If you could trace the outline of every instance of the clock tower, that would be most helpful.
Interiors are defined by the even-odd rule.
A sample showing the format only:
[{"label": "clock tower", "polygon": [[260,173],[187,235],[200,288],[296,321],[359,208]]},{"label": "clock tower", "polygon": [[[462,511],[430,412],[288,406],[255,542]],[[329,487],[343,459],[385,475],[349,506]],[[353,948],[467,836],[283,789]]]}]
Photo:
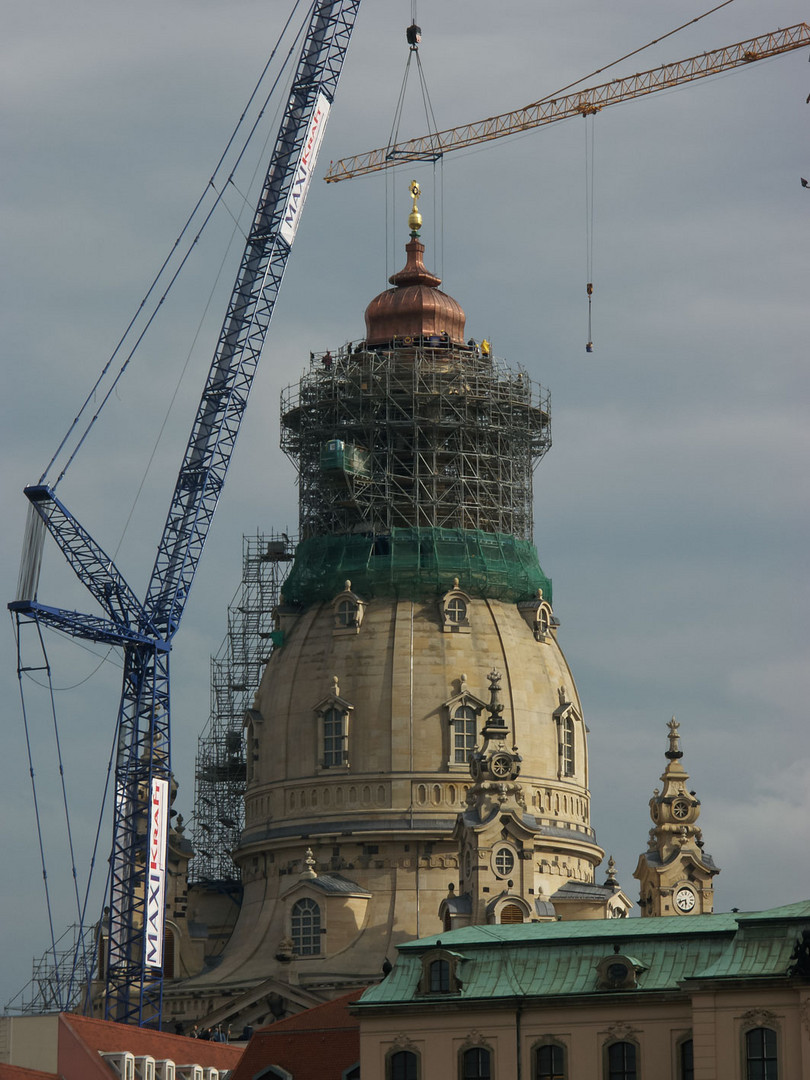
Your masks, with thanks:
[{"label": "clock tower", "polygon": [[700,800],[686,786],[689,778],[681,762],[683,754],[680,748],[679,724],[673,717],[669,724],[669,747],[665,754],[667,765],[661,777],[663,788],[655,790],[649,804],[653,827],[650,831],[648,849],[640,858],[634,875],[640,882],[640,907],[642,916],[690,915],[711,913],[713,909],[713,878],[719,871],[711,857],[705,853],[701,829],[696,825],[700,812]]}]

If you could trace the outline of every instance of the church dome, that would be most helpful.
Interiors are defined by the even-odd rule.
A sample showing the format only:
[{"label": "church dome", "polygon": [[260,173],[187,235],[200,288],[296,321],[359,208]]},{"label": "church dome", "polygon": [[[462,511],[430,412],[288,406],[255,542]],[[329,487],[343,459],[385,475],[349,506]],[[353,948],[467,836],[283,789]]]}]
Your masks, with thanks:
[{"label": "church dome", "polygon": [[425,246],[414,236],[406,246],[407,260],[404,268],[389,278],[393,288],[381,293],[370,302],[365,312],[366,340],[368,346],[386,344],[396,339],[430,339],[464,345],[465,313],[458,302],[437,288],[442,280],[427,269],[423,261]]},{"label": "church dome", "polygon": [[[603,855],[590,824],[586,729],[571,672],[553,632],[538,632],[534,605],[468,597],[458,586],[433,601],[362,597],[348,580],[331,602],[315,603],[299,613],[280,608],[283,639],[269,660],[247,722],[248,765],[245,828],[237,855],[244,888],[242,914],[217,977],[265,978],[289,926],[291,905],[305,885],[325,913],[326,907],[303,877],[305,850],[310,849],[322,875],[340,875],[343,890],[352,891],[353,914],[331,915],[319,956],[300,960],[302,979],[316,979],[322,965],[336,978],[376,972],[391,943],[440,928],[437,912],[450,883],[459,881],[458,846],[452,832],[472,784],[467,758],[486,720],[492,669],[502,672],[503,718],[524,762],[520,779],[526,802],[524,822],[538,837],[526,850],[527,868],[538,896],[551,896],[572,882],[587,888]],[[375,937],[357,937],[373,926]]]}]

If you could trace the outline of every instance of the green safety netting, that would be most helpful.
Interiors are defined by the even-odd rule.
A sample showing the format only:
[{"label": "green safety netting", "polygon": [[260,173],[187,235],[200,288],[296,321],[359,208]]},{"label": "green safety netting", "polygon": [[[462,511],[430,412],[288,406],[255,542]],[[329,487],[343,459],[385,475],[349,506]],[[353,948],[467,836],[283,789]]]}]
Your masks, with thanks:
[{"label": "green safety netting", "polygon": [[282,588],[284,603],[299,606],[330,599],[343,589],[348,578],[353,590],[363,597],[388,596],[414,600],[441,595],[452,587],[456,577],[461,588],[471,595],[514,602],[533,598],[541,588],[545,599],[552,601],[551,580],[542,572],[533,543],[507,534],[470,530],[427,527],[394,528],[389,535],[335,535],[313,537],[298,544],[293,566]]}]

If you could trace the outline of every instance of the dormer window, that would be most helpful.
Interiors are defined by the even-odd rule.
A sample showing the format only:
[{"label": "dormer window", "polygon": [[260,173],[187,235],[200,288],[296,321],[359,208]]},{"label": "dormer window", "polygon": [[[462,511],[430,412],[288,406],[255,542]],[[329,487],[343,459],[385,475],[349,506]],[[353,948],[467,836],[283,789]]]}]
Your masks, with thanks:
[{"label": "dormer window", "polygon": [[485,707],[485,703],[469,692],[466,675],[462,674],[458,682],[460,692],[444,704],[449,724],[449,731],[447,765],[450,771],[468,771],[470,759],[478,737],[481,713]]},{"label": "dormer window", "polygon": [[464,600],[459,597],[454,597],[447,603],[445,611],[446,621],[452,624],[463,624],[467,619],[467,606]]},{"label": "dormer window", "polygon": [[332,707],[323,714],[323,758],[322,763],[324,768],[332,768],[346,764],[348,760],[348,714],[338,708]]},{"label": "dormer window", "polygon": [[450,966],[448,961],[444,959],[438,959],[431,962],[429,966],[429,971],[430,993],[450,993]]},{"label": "dormer window", "polygon": [[478,726],[478,714],[475,709],[468,705],[458,707],[454,712],[452,722],[453,764],[467,766],[469,762],[476,743]]},{"label": "dormer window", "polygon": [[540,642],[549,642],[552,630],[558,625],[558,621],[554,616],[551,606],[548,601],[544,599],[542,589],[537,589],[537,595],[533,600],[520,603],[518,607],[525,620],[530,627],[536,640]]},{"label": "dormer window", "polygon": [[459,993],[461,989],[461,982],[458,976],[457,968],[463,957],[445,950],[435,949],[427,953],[422,960],[422,976],[420,980],[419,991],[422,995],[437,994],[452,994]]},{"label": "dormer window", "polygon": [[343,591],[336,596],[332,602],[333,620],[333,629],[336,634],[355,634],[359,632],[363,617],[365,604],[358,595],[351,590],[351,581],[347,580]]},{"label": "dormer window", "polygon": [[440,603],[441,607],[442,625],[443,631],[447,633],[470,633],[469,615],[471,598],[459,588],[459,579],[455,577],[453,588],[443,596]]},{"label": "dormer window", "polygon": [[357,625],[357,617],[358,607],[355,601],[344,599],[337,606],[335,624],[338,629],[351,627]]},{"label": "dormer window", "polygon": [[571,716],[567,715],[561,720],[560,735],[560,770],[562,775],[566,777],[570,777],[574,775],[574,724]]},{"label": "dormer window", "polygon": [[638,975],[645,970],[644,964],[633,958],[617,952],[604,958],[597,966],[597,986],[603,990],[622,990],[635,989],[638,985]]},{"label": "dormer window", "polygon": [[349,740],[350,718],[355,707],[340,696],[338,677],[332,676],[333,692],[316,706],[314,710],[318,721],[318,763],[321,769],[340,769],[347,770],[349,766]]},{"label": "dormer window", "polygon": [[581,718],[572,702],[566,700],[565,688],[560,687],[558,691],[560,704],[552,715],[557,726],[558,742],[558,778],[569,778],[576,775],[576,758],[577,754],[576,737],[577,725]]}]

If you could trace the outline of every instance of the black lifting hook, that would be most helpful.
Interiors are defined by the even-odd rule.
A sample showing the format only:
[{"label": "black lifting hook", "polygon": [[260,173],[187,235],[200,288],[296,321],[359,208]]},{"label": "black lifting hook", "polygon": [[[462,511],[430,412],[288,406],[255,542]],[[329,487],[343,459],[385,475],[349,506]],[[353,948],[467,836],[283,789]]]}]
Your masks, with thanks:
[{"label": "black lifting hook", "polygon": [[421,27],[413,23],[406,29],[406,40],[412,50],[416,50],[421,40]]}]

